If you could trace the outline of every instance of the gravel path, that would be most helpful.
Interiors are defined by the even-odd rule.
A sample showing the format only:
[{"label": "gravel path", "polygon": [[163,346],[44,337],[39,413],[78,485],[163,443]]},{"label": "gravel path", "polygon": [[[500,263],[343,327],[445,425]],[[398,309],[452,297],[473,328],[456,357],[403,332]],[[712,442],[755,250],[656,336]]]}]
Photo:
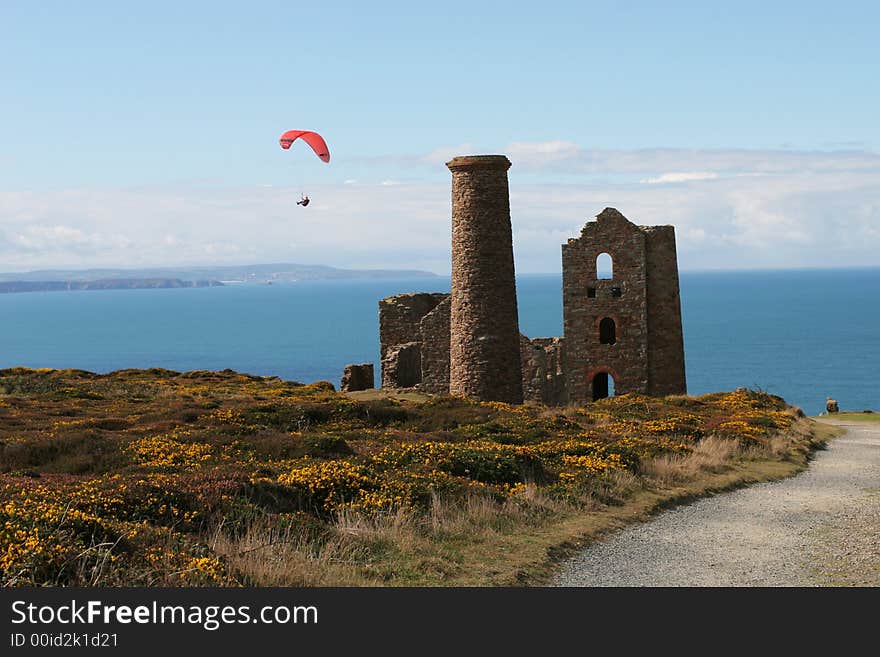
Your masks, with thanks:
[{"label": "gravel path", "polygon": [[848,433],[830,441],[827,449],[817,453],[809,468],[795,477],[720,494],[658,515],[655,520],[622,530],[564,562],[552,585],[559,586],[880,586],[880,423],[840,423]]}]

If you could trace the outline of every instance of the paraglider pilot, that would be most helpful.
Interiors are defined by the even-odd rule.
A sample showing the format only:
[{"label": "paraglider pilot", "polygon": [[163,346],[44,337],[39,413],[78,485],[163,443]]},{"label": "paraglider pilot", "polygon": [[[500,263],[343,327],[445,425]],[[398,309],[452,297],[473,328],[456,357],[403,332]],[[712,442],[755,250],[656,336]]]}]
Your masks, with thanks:
[{"label": "paraglider pilot", "polygon": [[297,202],[297,205],[301,205],[304,207],[308,205],[310,201],[310,200],[307,196],[303,195],[300,201]]}]

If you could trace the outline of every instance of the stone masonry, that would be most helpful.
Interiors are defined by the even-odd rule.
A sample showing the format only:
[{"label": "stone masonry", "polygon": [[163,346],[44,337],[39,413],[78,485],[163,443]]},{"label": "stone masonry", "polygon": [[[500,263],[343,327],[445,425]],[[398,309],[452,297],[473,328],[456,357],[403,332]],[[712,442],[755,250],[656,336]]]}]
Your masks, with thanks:
[{"label": "stone masonry", "polygon": [[643,226],[639,228],[646,233],[648,328],[648,385],[646,391],[647,395],[658,396],[686,393],[686,384],[683,337],[678,270],[674,226]]},{"label": "stone masonry", "polygon": [[421,342],[407,342],[389,348],[381,362],[382,368],[382,388],[406,388],[415,387],[421,382]]},{"label": "stone masonry", "polygon": [[562,367],[562,351],[563,339],[559,337],[530,339],[521,334],[521,354],[523,377],[523,387],[524,399],[550,405],[558,405],[566,399],[565,388],[565,379]]},{"label": "stone masonry", "polygon": [[449,377],[450,295],[446,293],[408,293],[387,298],[379,301],[380,355],[382,370],[382,388],[403,388],[416,387],[428,393],[447,393],[449,388]]},{"label": "stone masonry", "polygon": [[380,358],[384,359],[389,348],[407,342],[419,342],[419,321],[449,295],[444,293],[411,293],[398,295],[384,299],[379,302],[380,336]]},{"label": "stone masonry", "polygon": [[419,331],[422,349],[421,354],[421,378],[419,389],[425,392],[435,394],[447,394],[450,388],[450,342],[451,300],[448,294],[446,298],[420,320]]},{"label": "stone masonry", "polygon": [[352,364],[346,365],[341,381],[340,390],[344,392],[350,392],[370,389],[374,388],[374,368],[373,363],[363,363],[361,364]]},{"label": "stone masonry", "polygon": [[[564,337],[530,339],[519,334],[507,182],[508,159],[503,156],[468,156],[455,158],[447,164],[453,174],[452,293],[411,293],[383,299],[379,304],[383,388],[415,388],[433,394],[457,394],[480,400],[519,403],[525,399],[550,405],[588,402],[610,394],[634,392],[657,396],[686,393],[685,369],[675,237],[673,226],[636,226],[614,208],[607,208],[562,247]],[[612,275],[600,279],[596,261],[602,253],[611,258]]]},{"label": "stone masonry", "polygon": [[450,351],[450,393],[479,400],[518,403],[523,401],[521,362],[507,172],[511,162],[503,155],[458,156],[446,164],[452,173],[452,273]]}]

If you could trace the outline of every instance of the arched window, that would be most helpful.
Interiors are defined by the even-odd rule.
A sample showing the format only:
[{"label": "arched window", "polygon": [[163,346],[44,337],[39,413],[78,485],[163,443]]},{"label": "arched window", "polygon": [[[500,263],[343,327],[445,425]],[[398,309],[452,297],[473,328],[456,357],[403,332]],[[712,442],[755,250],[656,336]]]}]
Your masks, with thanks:
[{"label": "arched window", "polygon": [[600,322],[599,327],[599,339],[601,344],[605,344],[612,345],[616,343],[616,326],[614,320],[608,317],[604,317]]},{"label": "arched window", "polygon": [[614,379],[612,375],[606,372],[599,372],[593,377],[592,384],[592,391],[593,401],[614,396]]},{"label": "arched window", "polygon": [[613,279],[613,261],[611,255],[607,253],[602,253],[597,257],[596,266],[598,279]]}]

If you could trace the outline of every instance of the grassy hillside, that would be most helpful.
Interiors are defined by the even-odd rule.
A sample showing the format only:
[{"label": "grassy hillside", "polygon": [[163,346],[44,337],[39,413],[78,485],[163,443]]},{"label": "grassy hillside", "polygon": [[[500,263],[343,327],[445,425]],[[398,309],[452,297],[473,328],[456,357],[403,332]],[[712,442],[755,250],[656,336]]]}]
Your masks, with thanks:
[{"label": "grassy hillside", "polygon": [[472,402],[448,396],[425,399],[361,398],[336,393],[330,383],[301,384],[225,371],[177,373],[165,370],[125,370],[104,375],[72,370],[0,369],[0,585],[369,585],[504,584],[539,581],[551,570],[553,554],[677,500],[750,481],[788,475],[802,467],[821,439],[812,423],[778,397],[752,391],[659,399],[626,395],[582,407],[554,408]]}]

